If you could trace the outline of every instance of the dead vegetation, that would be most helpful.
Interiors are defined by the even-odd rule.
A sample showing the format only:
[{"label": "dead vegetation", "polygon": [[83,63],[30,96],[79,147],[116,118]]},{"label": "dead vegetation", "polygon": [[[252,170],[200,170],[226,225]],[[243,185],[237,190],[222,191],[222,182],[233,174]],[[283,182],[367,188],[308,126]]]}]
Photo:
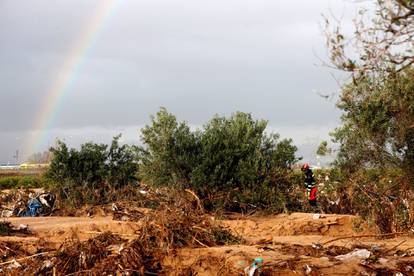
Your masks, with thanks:
[{"label": "dead vegetation", "polygon": [[159,209],[151,211],[144,216],[134,218],[141,226],[133,239],[128,241],[117,235],[107,232],[82,242],[77,239],[66,240],[58,249],[37,257],[23,260],[13,271],[21,275],[104,275],[156,275],[163,274],[173,269],[162,264],[162,260],[169,254],[180,248],[187,247],[207,247],[228,244],[241,243],[241,238],[235,236],[217,224],[214,219],[202,212],[190,194],[189,197],[184,197],[173,204],[168,204],[163,203]]}]

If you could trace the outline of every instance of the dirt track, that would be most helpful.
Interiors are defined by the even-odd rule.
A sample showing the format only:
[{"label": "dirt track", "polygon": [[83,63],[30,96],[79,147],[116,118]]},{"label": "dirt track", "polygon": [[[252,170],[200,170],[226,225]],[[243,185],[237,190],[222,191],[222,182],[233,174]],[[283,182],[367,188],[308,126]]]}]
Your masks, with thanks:
[{"label": "dirt track", "polygon": [[[192,249],[187,248],[174,252],[163,262],[172,267],[191,266],[198,275],[218,275],[222,274],[220,270],[224,265],[233,267],[235,275],[243,272],[243,268],[247,266],[253,258],[260,257],[264,258],[265,266],[272,269],[272,275],[299,275],[308,273],[310,275],[357,275],[361,273],[370,273],[377,269],[386,268],[386,275],[391,275],[395,272],[400,271],[407,275],[414,275],[410,270],[410,264],[414,262],[413,257],[396,257],[392,255],[398,250],[407,250],[414,247],[414,237],[401,236],[390,239],[381,239],[374,237],[346,239],[341,239],[325,245],[324,249],[335,245],[336,251],[331,254],[338,255],[348,248],[370,248],[375,245],[385,251],[389,250],[383,260],[374,264],[366,264],[360,259],[341,262],[331,256],[317,247],[335,238],[346,236],[375,234],[375,230],[361,224],[359,220],[353,216],[335,215],[323,215],[318,219],[314,219],[311,214],[294,213],[289,215],[281,215],[269,217],[252,217],[218,221],[222,225],[245,239],[245,244],[241,245]],[[46,243],[50,246],[57,247],[67,238],[75,237],[84,240],[105,231],[110,231],[132,239],[139,230],[139,223],[113,221],[111,217],[39,217],[37,218],[10,218],[6,219],[15,225],[27,224],[34,235],[30,237],[0,237],[0,241],[10,240],[23,242],[28,249],[33,248],[41,242]],[[401,267],[401,260],[408,263]]]}]

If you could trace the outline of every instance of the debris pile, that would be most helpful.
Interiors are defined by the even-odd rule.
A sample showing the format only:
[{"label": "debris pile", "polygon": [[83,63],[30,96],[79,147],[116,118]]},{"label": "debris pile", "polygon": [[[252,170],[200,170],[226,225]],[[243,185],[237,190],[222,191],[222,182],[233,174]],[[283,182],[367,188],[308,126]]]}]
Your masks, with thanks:
[{"label": "debris pile", "polygon": [[112,204],[111,209],[113,213],[113,218],[114,220],[127,221],[138,221],[144,217],[146,212],[140,208],[135,206],[135,202],[118,202]]},{"label": "debris pile", "polygon": [[[26,262],[21,262],[21,267],[15,267],[16,272],[23,275],[54,274],[66,274],[87,272],[91,275],[128,275],[126,273],[142,275],[147,274],[156,275],[176,270],[176,268],[167,267],[162,262],[167,255],[173,253],[175,249],[186,247],[205,247],[236,243],[241,244],[241,239],[233,235],[227,230],[218,225],[213,219],[205,214],[198,204],[194,204],[192,197],[181,199],[176,199],[174,203],[162,203],[158,210],[154,210],[138,218],[140,227],[135,237],[129,241],[123,239],[119,236],[109,233],[103,233],[86,241],[70,240],[62,244],[59,250],[33,258]],[[131,213],[126,207],[122,205],[123,211]]]},{"label": "debris pile", "polygon": [[0,217],[25,216],[45,216],[50,215],[53,211],[56,199],[55,195],[51,193],[47,192],[36,192],[29,190],[20,190],[7,193],[1,193],[0,196],[2,204],[0,206]]}]

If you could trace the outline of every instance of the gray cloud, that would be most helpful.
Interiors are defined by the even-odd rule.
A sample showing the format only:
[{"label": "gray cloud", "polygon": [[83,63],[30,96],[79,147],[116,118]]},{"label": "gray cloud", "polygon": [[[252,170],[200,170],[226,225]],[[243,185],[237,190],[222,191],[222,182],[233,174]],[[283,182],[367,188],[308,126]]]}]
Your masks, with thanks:
[{"label": "gray cloud", "polygon": [[[339,89],[327,68],[315,65],[319,63],[315,54],[325,57],[324,40],[318,25],[322,13],[347,11],[344,21],[348,24],[355,9],[355,4],[338,0],[289,1],[263,0],[232,0],[225,1],[177,0],[173,1],[151,0],[145,1],[125,0],[119,2],[113,14],[108,19],[82,62],[76,81],[72,86],[53,125],[48,140],[53,141],[54,137],[80,132],[87,133],[73,143],[104,135],[96,129],[130,128],[148,123],[149,114],[154,114],[160,106],[165,106],[180,118],[194,125],[201,125],[215,113],[230,114],[237,110],[251,112],[257,117],[269,120],[270,126],[305,130],[294,135],[302,137],[313,136],[308,127],[323,129],[327,134],[326,126],[337,125],[339,114],[332,102],[323,101],[313,90],[333,92]],[[21,148],[33,130],[33,121],[63,64],[70,56],[75,44],[90,21],[93,14],[103,0],[34,1],[2,0],[0,4],[0,92],[3,114],[0,123],[0,163],[10,159],[10,149]]]}]

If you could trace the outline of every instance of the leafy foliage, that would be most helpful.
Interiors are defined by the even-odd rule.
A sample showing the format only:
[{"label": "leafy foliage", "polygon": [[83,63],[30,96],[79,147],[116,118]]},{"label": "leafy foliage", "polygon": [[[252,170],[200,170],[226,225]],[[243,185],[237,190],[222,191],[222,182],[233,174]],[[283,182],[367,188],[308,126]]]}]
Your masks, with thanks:
[{"label": "leafy foliage", "polygon": [[142,165],[140,169],[145,181],[149,183],[162,185],[166,183],[177,186],[184,186],[190,182],[191,175],[193,167],[200,161],[200,143],[199,134],[191,132],[190,129],[184,122],[178,123],[174,115],[170,114],[165,108],[161,108],[155,117],[151,117],[151,125],[145,126],[142,130],[142,141],[145,145],[145,148],[141,148],[140,153],[140,158]]},{"label": "leafy foliage", "polygon": [[362,166],[391,166],[405,168],[408,173],[414,165],[414,70],[407,69],[395,75],[384,77],[382,83],[369,77],[357,83],[345,86],[338,107],[344,111],[342,117],[343,125],[333,133],[334,140],[340,143],[341,147],[338,156],[338,163],[349,167]]},{"label": "leafy foliage", "polygon": [[49,167],[46,173],[46,177],[52,181],[55,187],[63,198],[68,198],[72,195],[76,194],[80,201],[83,201],[82,190],[95,191],[91,196],[91,201],[95,197],[102,197],[105,190],[122,187],[135,180],[138,167],[138,162],[136,158],[136,149],[127,145],[119,145],[119,141],[120,135],[114,138],[110,147],[104,144],[87,143],[82,145],[79,150],[73,149],[68,149],[67,145],[62,141],[58,141],[57,146],[50,149],[53,154],[53,158]]},{"label": "leafy foliage", "polygon": [[44,184],[44,180],[42,177],[38,176],[7,176],[5,177],[0,177],[0,190],[5,189],[26,188],[39,188],[43,186]]},{"label": "leafy foliage", "polygon": [[334,141],[340,143],[340,150],[338,154],[337,163],[353,172],[360,167],[383,167],[390,166],[404,169],[408,181],[414,182],[414,174],[412,170],[414,163],[414,70],[412,66],[414,62],[414,0],[376,0],[375,5],[375,12],[366,20],[368,11],[363,9],[359,11],[360,16],[354,22],[354,28],[353,37],[345,37],[339,27],[330,29],[331,25],[328,18],[326,22],[326,31],[327,44],[331,59],[331,64],[338,69],[352,72],[352,81],[342,87],[341,99],[337,106],[345,112],[342,117],[343,125],[333,133]]},{"label": "leafy foliage", "polygon": [[322,141],[320,145],[319,145],[317,149],[316,154],[320,156],[326,156],[326,155],[331,153],[332,151],[332,149],[328,147],[328,142],[326,141]]},{"label": "leafy foliage", "polygon": [[[267,125],[266,121],[260,120],[254,120],[250,114],[238,112],[228,118],[216,116],[203,126],[203,130],[191,131],[185,122],[178,123],[174,115],[171,114],[163,107],[155,117],[151,117],[151,124],[146,126],[142,131],[142,138],[144,146],[141,150],[141,161],[140,174],[145,182],[157,185],[173,185],[180,188],[191,188],[204,198],[208,198],[219,192],[227,192],[236,189],[242,192],[251,192],[263,185],[270,185],[268,192],[281,188],[281,181],[275,176],[288,169],[298,160],[295,156],[296,148],[290,139],[279,140],[278,134],[266,134],[265,130]],[[268,193],[261,196],[268,196]]]}]

